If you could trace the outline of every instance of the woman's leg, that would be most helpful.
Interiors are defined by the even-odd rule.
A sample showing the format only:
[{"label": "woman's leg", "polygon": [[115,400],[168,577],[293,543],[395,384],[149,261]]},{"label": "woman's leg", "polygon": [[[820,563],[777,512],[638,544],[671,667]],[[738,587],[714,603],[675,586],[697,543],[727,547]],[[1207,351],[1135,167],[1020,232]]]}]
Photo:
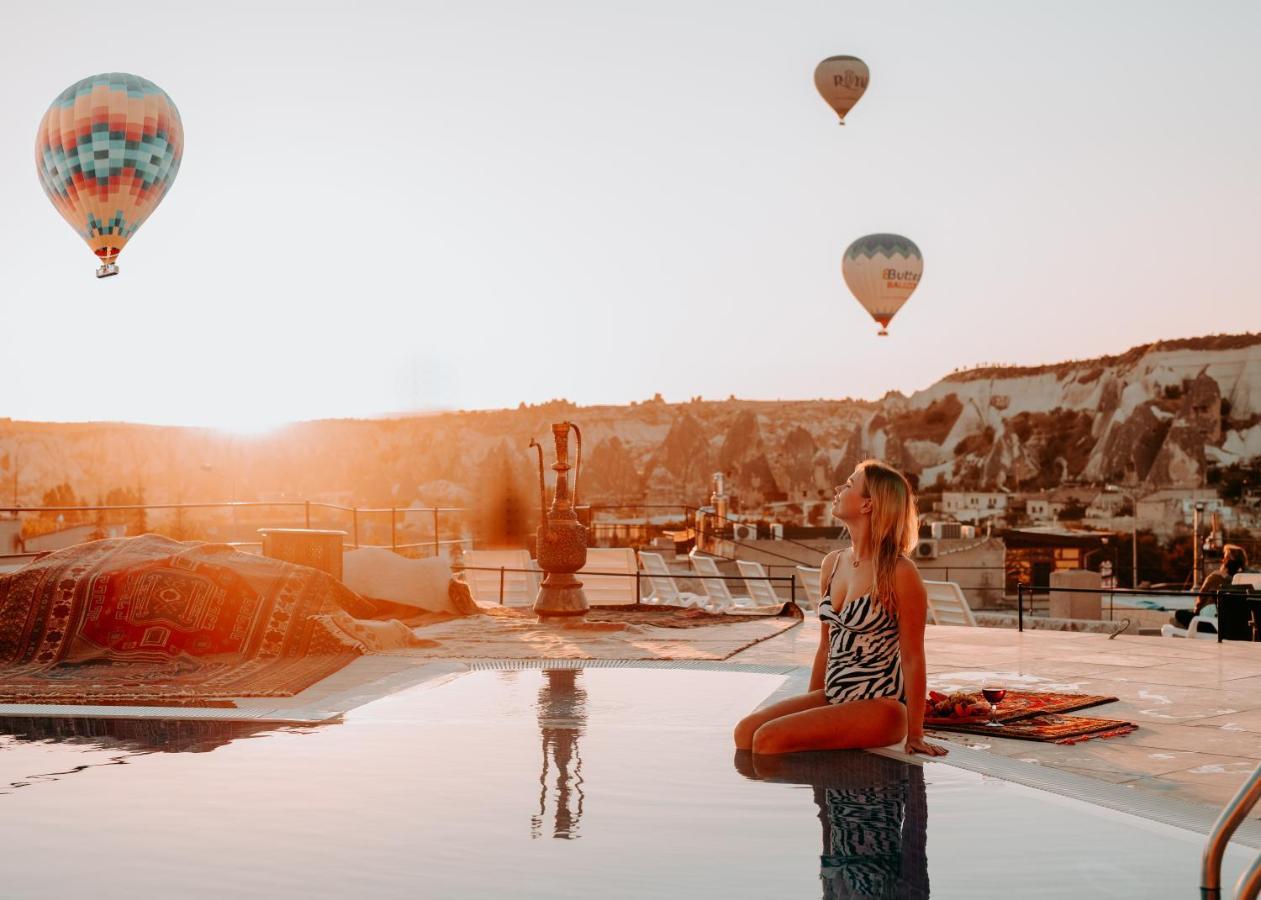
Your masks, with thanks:
[{"label": "woman's leg", "polygon": [[902,741],[907,735],[906,708],[899,700],[889,697],[853,701],[807,709],[770,719],[754,731],[751,748],[754,754],[772,754],[831,749],[861,749],[887,746]]},{"label": "woman's leg", "polygon": [[777,718],[821,706],[827,703],[824,693],[821,689],[801,695],[797,695],[756,711],[740,721],[734,731],[736,750],[751,750],[754,733],[764,724]]}]

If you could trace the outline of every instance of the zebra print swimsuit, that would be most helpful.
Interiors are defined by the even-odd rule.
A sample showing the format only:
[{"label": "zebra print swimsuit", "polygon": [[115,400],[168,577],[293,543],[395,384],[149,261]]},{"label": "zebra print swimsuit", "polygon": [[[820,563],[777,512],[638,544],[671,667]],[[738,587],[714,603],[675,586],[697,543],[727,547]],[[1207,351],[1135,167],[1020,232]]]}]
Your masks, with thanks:
[{"label": "zebra print swimsuit", "polygon": [[819,619],[829,625],[829,646],[824,685],[825,697],[831,705],[854,700],[893,697],[905,704],[906,700],[900,656],[897,618],[884,606],[873,599],[871,591],[843,605],[839,614],[833,608],[830,595],[831,581],[830,577],[819,610]]}]

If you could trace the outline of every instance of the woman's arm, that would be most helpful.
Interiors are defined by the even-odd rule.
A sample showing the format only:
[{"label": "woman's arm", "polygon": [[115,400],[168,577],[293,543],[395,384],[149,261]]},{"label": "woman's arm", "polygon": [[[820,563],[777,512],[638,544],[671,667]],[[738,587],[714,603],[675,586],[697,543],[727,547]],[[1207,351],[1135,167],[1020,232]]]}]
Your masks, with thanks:
[{"label": "woman's arm", "polygon": [[[820,639],[813,662],[809,686],[810,691],[819,690],[824,687],[829,641],[830,626],[825,622],[821,622]],[[820,567],[820,604],[824,598],[823,589],[829,585],[829,580],[836,567],[841,551],[832,551],[823,560]]]},{"label": "woman's arm", "polygon": [[924,739],[923,728],[924,710],[927,691],[924,634],[927,612],[926,592],[921,578],[915,566],[910,560],[904,558],[899,561],[895,574],[895,595],[897,600],[900,655],[905,687],[908,732],[905,749],[908,754],[921,753],[932,756],[946,755],[945,747],[929,743]]}]

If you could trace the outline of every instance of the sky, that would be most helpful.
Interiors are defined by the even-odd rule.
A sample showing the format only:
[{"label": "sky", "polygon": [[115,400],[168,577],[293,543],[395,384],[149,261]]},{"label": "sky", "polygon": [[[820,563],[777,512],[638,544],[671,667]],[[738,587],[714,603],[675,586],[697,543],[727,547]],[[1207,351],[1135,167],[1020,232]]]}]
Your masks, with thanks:
[{"label": "sky", "polygon": [[[119,420],[256,430],[283,421],[437,409],[506,407],[563,397],[580,404],[689,399],[866,398],[921,389],[957,368],[986,363],[1035,364],[1102,355],[1158,339],[1261,329],[1261,274],[1254,262],[1261,225],[1261,118],[1256,117],[1261,5],[1244,2],[877,3],[835,2],[346,2],[171,4],[65,2],[8,10],[0,92],[0,247],[0,416],[38,420]],[[94,257],[42,194],[32,162],[35,128],[51,100],[75,80],[103,71],[127,71],[159,83],[179,107],[186,132],[183,165],[169,194],[120,256],[121,276],[97,281]],[[924,278],[883,339],[839,274],[842,251],[859,235],[888,231],[908,235],[924,252]],[[831,54],[860,55],[871,68],[871,86],[841,128],[812,85],[814,65]]]}]

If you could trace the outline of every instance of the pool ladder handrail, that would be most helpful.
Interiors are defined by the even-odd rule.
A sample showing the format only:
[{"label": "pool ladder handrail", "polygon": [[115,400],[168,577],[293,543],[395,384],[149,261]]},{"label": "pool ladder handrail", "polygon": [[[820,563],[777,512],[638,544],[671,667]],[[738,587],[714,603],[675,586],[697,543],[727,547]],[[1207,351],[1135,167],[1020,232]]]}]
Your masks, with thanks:
[{"label": "pool ladder handrail", "polygon": [[[1222,900],[1221,889],[1221,868],[1226,847],[1235,831],[1261,799],[1261,763],[1256,768],[1234,796],[1226,805],[1211,831],[1203,853],[1201,876],[1201,900]],[[1235,886],[1235,900],[1256,900],[1261,889],[1261,855],[1260,854],[1240,877]]]}]

